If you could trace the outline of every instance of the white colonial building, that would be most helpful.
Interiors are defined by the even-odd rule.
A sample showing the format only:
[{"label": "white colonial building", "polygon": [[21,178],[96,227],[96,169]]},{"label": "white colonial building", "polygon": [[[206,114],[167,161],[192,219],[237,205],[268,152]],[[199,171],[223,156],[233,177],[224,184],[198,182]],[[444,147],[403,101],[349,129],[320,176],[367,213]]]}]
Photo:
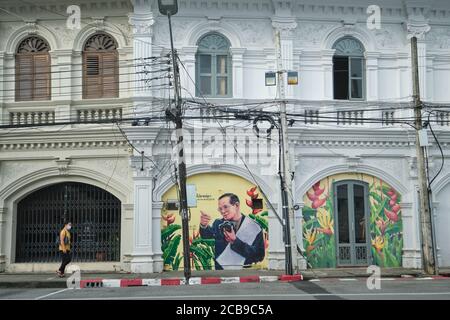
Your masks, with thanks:
[{"label": "white colonial building", "polygon": [[[266,194],[268,236],[264,268],[284,269],[284,247],[281,226],[268,201],[281,213],[281,201],[276,140],[256,139],[252,129],[252,119],[230,119],[229,109],[252,112],[278,110],[276,87],[265,85],[265,72],[277,70],[277,48],[274,33],[280,31],[282,69],[298,71],[299,85],[287,86],[290,160],[294,178],[292,197],[296,205],[295,224],[297,241],[303,252],[301,267],[333,267],[376,264],[387,267],[421,268],[417,165],[412,110],[411,36],[418,37],[421,100],[425,101],[424,119],[428,118],[448,160],[450,137],[450,79],[450,3],[445,0],[409,0],[381,1],[380,22],[371,1],[281,0],[179,0],[179,12],[172,17],[174,44],[180,58],[181,83],[186,117],[189,182],[195,185],[199,207],[215,208],[218,195],[229,191],[244,195],[253,184]],[[79,27],[73,24],[77,11],[66,11],[73,1],[60,0],[24,1],[0,0],[0,209],[0,272],[55,271],[58,258],[54,239],[65,218],[74,222],[74,260],[84,270],[155,272],[178,267],[168,253],[163,230],[170,226],[174,183],[172,125],[163,119],[174,92],[169,86],[170,46],[168,20],[158,12],[157,0],[78,0],[82,20]],[[432,185],[434,226],[440,266],[450,266],[450,166],[446,163]],[[437,144],[430,132],[428,154],[431,178],[439,171],[442,159]],[[192,208],[193,232],[199,226],[194,224],[197,209]],[[265,148],[265,157],[253,148]],[[131,118],[143,118],[132,124]]]}]

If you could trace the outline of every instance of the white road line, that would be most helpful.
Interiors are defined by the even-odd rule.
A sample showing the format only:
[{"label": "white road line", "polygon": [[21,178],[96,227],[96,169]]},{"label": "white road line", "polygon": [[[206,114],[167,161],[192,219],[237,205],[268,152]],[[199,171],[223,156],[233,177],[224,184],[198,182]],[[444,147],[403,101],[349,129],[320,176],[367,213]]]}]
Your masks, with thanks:
[{"label": "white road line", "polygon": [[310,282],[320,282],[320,279],[312,279],[310,280],[308,281]]},{"label": "white road line", "polygon": [[434,279],[430,277],[427,277],[423,278],[416,278],[416,280],[432,280]]},{"label": "white road line", "polygon": [[[121,297],[89,298],[76,298],[78,300],[113,300],[130,299],[134,300],[141,299],[180,299],[203,298],[249,298],[252,300],[257,297],[258,298],[264,298],[268,299],[272,298],[281,297],[287,298],[288,297],[294,298],[299,297],[313,297],[332,296],[336,297],[367,296],[420,296],[449,295],[450,297],[450,292],[422,293],[414,293],[408,292],[406,293],[353,293],[341,294],[337,293],[317,294],[259,294],[237,295],[198,295],[168,296],[148,296],[140,297],[136,296],[130,297]],[[64,300],[68,300],[70,299],[61,299]],[[70,300],[75,299],[72,298]]]},{"label": "white road line", "polygon": [[65,291],[70,290],[70,288],[65,288],[67,289],[60,290],[56,292],[51,293],[40,297],[35,298],[35,300],[38,300],[46,298],[50,296],[55,295],[59,293],[61,293]]},{"label": "white road line", "polygon": [[353,278],[341,278],[338,280],[343,281],[357,281],[357,279]]}]

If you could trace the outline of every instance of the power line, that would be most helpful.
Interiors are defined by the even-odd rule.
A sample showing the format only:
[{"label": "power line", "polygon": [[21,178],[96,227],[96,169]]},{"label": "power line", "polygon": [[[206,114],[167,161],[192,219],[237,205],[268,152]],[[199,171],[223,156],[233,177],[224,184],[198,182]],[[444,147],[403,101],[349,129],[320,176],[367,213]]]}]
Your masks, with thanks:
[{"label": "power line", "polygon": [[[275,215],[278,219],[281,225],[284,226],[283,220],[280,218],[276,210],[265,193],[264,191],[258,183],[254,175],[243,158],[238,151],[235,143],[232,140],[233,147],[236,154],[242,162],[252,178],[254,183],[257,185]],[[182,62],[180,60],[180,63],[191,81],[196,87],[196,88],[201,95],[204,101],[207,103],[207,102],[205,98],[195,82],[187,70]],[[219,122],[215,116],[212,118],[214,118],[221,128],[223,133],[225,131],[224,130],[220,122],[220,120]]]},{"label": "power line", "polygon": [[[144,67],[149,66],[155,66],[165,64],[167,64],[165,60],[164,61],[148,63],[143,61],[151,60],[155,61],[159,59],[167,59],[167,55],[165,55],[161,57],[148,57],[128,59],[117,59],[118,62],[120,62],[118,66],[108,66],[101,68],[106,70],[120,68]],[[77,63],[72,62],[70,63],[64,63],[52,64],[43,66],[39,66],[39,69],[47,68],[54,69],[60,67],[82,67],[86,65],[85,62]],[[80,72],[84,70],[82,68],[80,69],[62,70],[58,70],[39,72],[30,73],[30,75],[43,74],[52,74],[74,72]],[[17,70],[16,66],[10,67],[3,66],[2,70],[8,70],[15,71]],[[11,76],[15,74],[15,73],[7,73],[3,76]],[[29,54],[30,58],[34,56],[33,54]],[[134,62],[129,64],[128,62]]]},{"label": "power line", "polygon": [[[111,81],[107,83],[116,84],[121,84],[137,82],[144,82],[156,80],[170,79],[168,72],[168,69],[163,69],[159,70],[155,70],[153,73],[161,73],[166,72],[166,74],[158,77],[154,77],[146,79],[144,78],[140,79],[124,80]],[[80,83],[76,84],[57,86],[49,86],[50,89],[54,89],[69,88],[75,87],[86,86],[85,81],[81,81]],[[78,79],[84,79],[84,77],[74,77],[70,78],[64,78],[48,79],[49,82],[61,80]],[[119,78],[121,76],[139,74],[145,74],[143,73],[123,73],[115,75]],[[0,89],[0,92],[9,92],[16,91],[14,87],[14,89]],[[20,81],[20,84],[24,84],[25,83]],[[153,72],[148,72],[151,73]],[[28,75],[23,75],[26,76]],[[8,81],[11,82],[13,81]]]}]

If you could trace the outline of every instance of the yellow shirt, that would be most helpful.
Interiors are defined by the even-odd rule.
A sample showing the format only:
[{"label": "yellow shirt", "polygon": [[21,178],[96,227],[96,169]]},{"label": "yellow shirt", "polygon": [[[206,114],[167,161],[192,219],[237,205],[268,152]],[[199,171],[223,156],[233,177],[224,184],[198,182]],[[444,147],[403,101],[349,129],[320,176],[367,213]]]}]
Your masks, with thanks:
[{"label": "yellow shirt", "polygon": [[71,235],[69,231],[67,229],[63,228],[60,233],[60,239],[62,235],[63,236],[68,238],[68,243],[64,245],[65,246],[61,245],[61,240],[60,242],[59,249],[60,251],[64,251],[65,250],[70,251],[71,239]]}]

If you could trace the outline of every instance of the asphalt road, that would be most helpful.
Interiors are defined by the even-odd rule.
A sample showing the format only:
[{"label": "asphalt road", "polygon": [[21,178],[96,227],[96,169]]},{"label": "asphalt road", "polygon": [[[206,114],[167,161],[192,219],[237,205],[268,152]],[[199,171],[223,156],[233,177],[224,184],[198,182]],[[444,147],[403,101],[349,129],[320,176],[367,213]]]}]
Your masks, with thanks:
[{"label": "asphalt road", "polygon": [[323,279],[319,281],[303,281],[292,283],[275,282],[271,283],[247,283],[212,285],[145,287],[117,288],[66,289],[0,289],[0,299],[5,300],[9,299],[30,300],[56,300],[60,299],[81,300],[186,300],[310,300],[450,300],[450,279],[426,280],[419,280],[415,279],[407,280],[380,281],[381,289],[368,289],[365,279]]}]

